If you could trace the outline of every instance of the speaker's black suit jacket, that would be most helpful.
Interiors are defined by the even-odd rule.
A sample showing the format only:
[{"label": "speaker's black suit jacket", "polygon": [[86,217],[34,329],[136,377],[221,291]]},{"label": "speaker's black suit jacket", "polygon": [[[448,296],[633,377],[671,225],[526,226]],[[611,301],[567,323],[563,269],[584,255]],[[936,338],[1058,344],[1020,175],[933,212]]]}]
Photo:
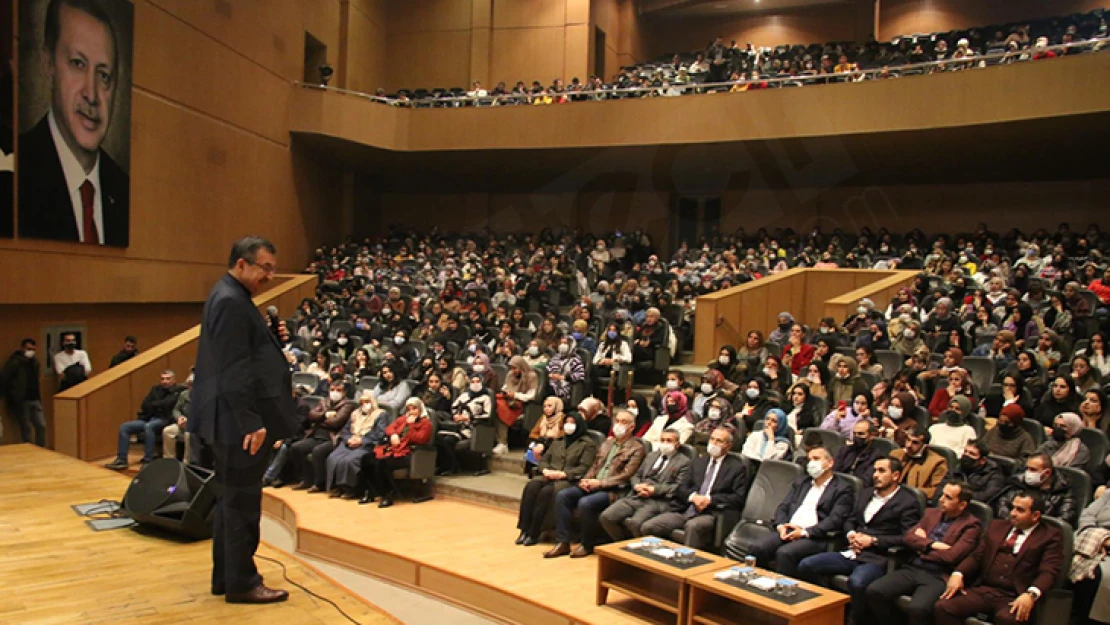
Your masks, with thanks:
[{"label": "speaker's black suit jacket", "polygon": [[[47,115],[43,117],[31,130],[20,136],[18,152],[19,237],[79,242],[79,231],[61,163],[49,126]],[[99,159],[99,169],[104,245],[126,247],[129,242],[129,175],[101,149]]]},{"label": "speaker's black suit jacket", "polygon": [[253,303],[247,289],[229,274],[225,274],[212,289],[204,306],[191,401],[189,428],[210,443],[234,445],[241,443],[245,435],[265,427],[270,439],[291,438],[298,428],[289,367],[278,343]]}]

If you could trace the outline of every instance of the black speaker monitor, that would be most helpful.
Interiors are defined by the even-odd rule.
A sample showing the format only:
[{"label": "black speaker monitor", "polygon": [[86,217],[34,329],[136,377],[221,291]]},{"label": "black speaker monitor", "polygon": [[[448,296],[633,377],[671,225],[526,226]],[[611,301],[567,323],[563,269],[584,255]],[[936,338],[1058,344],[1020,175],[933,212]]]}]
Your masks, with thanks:
[{"label": "black speaker monitor", "polygon": [[123,510],[140,525],[151,525],[196,539],[210,538],[212,533],[212,520],[215,502],[215,483],[212,479],[212,472],[200,467],[186,465],[175,459],[164,458],[153,461],[133,478],[122,503]]}]

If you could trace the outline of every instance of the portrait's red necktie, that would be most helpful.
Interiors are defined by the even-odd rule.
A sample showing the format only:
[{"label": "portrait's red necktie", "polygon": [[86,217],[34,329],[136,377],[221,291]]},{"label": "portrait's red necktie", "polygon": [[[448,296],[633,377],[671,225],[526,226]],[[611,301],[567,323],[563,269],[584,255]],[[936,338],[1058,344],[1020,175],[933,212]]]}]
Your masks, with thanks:
[{"label": "portrait's red necktie", "polygon": [[82,242],[87,243],[96,244],[100,243],[99,236],[95,221],[94,200],[95,188],[91,181],[86,180],[79,188],[81,195],[83,214],[83,230],[84,236]]}]

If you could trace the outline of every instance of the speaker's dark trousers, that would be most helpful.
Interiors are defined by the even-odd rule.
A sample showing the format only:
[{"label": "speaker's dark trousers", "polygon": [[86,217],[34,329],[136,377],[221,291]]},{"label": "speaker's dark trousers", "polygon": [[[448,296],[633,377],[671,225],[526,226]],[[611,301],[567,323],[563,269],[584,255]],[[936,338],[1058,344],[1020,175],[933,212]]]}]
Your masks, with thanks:
[{"label": "speaker's dark trousers", "polygon": [[217,497],[213,529],[213,566],[212,589],[233,593],[246,593],[263,582],[254,564],[254,555],[259,543],[262,493],[262,478],[267,467],[268,451],[275,441],[268,437],[256,455],[243,450],[241,445],[227,445],[218,443],[213,446],[215,465],[215,480],[223,493]]}]

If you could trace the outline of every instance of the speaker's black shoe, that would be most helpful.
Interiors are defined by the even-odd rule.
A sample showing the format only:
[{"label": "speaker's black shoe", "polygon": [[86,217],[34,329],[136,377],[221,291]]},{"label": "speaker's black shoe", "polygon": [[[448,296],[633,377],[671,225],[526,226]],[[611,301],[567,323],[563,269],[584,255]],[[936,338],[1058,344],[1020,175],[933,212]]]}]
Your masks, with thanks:
[{"label": "speaker's black shoe", "polygon": [[522,545],[526,547],[534,546],[539,543],[536,539],[528,535],[523,542]]},{"label": "speaker's black shoe", "polygon": [[360,499],[358,503],[361,505],[371,504],[376,499],[376,495],[370,491],[366,491]]},{"label": "speaker's black shoe", "polygon": [[387,496],[382,499],[379,503],[378,508],[384,508],[390,507],[394,504],[392,497]]},{"label": "speaker's black shoe", "polygon": [[527,534],[525,531],[521,531],[515,541],[515,545],[522,545],[527,538]]}]

